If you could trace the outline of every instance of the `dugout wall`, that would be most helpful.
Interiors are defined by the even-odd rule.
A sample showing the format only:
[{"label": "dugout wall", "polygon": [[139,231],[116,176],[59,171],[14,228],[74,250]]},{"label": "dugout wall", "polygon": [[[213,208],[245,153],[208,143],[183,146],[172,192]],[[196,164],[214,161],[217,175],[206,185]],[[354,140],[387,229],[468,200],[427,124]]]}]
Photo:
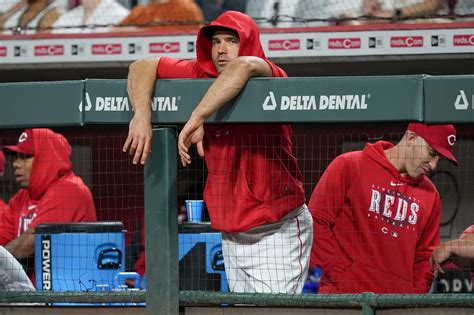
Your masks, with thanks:
[{"label": "dugout wall", "polygon": [[[429,77],[425,76],[406,76],[400,77],[306,78],[276,79],[252,79],[237,98],[211,118],[209,122],[245,122],[262,123],[266,122],[317,123],[406,122],[410,121],[447,122],[459,124],[462,131],[469,131],[474,120],[474,76]],[[153,155],[145,169],[145,205],[147,222],[157,222],[156,226],[147,225],[147,247],[160,249],[167,255],[147,255],[147,263],[149,267],[147,295],[158,298],[148,299],[147,310],[150,314],[161,313],[177,313],[179,304],[251,304],[261,306],[358,308],[369,314],[376,309],[387,307],[472,306],[473,301],[470,295],[404,296],[383,296],[368,294],[341,296],[300,296],[244,295],[202,292],[179,292],[177,285],[177,243],[176,216],[167,209],[175,209],[176,181],[176,124],[184,123],[199,99],[210,84],[212,80],[188,81],[159,81],[153,99],[153,122],[158,125],[174,125],[156,131],[153,144]],[[124,80],[87,80],[69,82],[1,84],[0,125],[4,128],[15,128],[49,126],[73,126],[85,128],[110,124],[127,124],[131,116]],[[125,297],[135,301],[144,301],[144,292],[114,292],[98,295],[68,292],[47,294],[41,293],[17,295],[3,294],[1,299],[6,302],[23,301],[117,301]]]}]

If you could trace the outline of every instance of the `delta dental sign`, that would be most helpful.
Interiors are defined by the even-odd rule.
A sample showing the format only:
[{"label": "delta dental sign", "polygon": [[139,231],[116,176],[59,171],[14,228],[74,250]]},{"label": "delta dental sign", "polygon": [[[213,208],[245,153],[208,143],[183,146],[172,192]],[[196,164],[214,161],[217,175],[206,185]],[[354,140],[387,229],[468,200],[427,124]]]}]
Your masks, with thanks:
[{"label": "delta dental sign", "polygon": [[[303,95],[281,96],[278,102],[273,91],[270,91],[262,105],[264,111],[272,111],[278,109],[284,111],[332,110],[367,110],[368,104],[371,94],[324,95],[320,95],[318,99],[315,95]],[[78,110],[102,112],[115,112],[130,111],[130,106],[128,97],[115,97],[111,96],[101,97],[96,97],[92,103],[89,93],[85,93],[85,97],[86,103],[84,109],[81,101]],[[178,106],[181,96],[162,96],[158,97],[152,97],[151,104],[152,111],[167,112],[175,112],[179,110]]]},{"label": "delta dental sign", "polygon": [[[116,97],[112,96],[98,97],[95,98],[95,102],[92,102],[89,93],[86,93],[85,96],[86,103],[83,111],[109,112],[117,112],[130,111],[129,101],[128,97]],[[182,97],[178,96],[164,96],[162,97],[153,97],[151,101],[151,105],[152,111],[156,111],[165,112],[167,111],[172,112],[178,111],[178,103]],[[79,105],[79,111],[83,110],[83,104],[82,101]]]},{"label": "delta dental sign", "polygon": [[[459,92],[454,103],[454,106],[456,110],[466,110],[469,108],[470,104],[467,96],[464,90],[459,90]],[[471,101],[472,107],[473,110],[474,108],[474,93],[471,97],[472,103]]]},{"label": "delta dental sign", "polygon": [[368,109],[368,101],[371,97],[371,94],[357,94],[335,95],[320,95],[318,99],[315,95],[303,95],[281,96],[278,103],[273,91],[270,91],[268,95],[263,102],[262,107],[264,111],[272,111],[278,109],[282,111],[300,111],[323,110],[364,110]]}]

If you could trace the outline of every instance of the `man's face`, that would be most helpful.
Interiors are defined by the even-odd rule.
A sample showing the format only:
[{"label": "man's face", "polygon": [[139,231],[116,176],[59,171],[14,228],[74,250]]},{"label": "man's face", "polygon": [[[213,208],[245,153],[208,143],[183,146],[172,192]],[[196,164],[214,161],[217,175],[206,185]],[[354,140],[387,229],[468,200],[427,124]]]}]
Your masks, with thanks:
[{"label": "man's face", "polygon": [[21,188],[27,188],[29,183],[30,176],[34,160],[34,157],[20,154],[18,154],[13,164],[16,180],[19,184]]},{"label": "man's face", "polygon": [[237,33],[233,31],[229,30],[219,30],[214,33],[212,37],[212,60],[214,65],[216,69],[219,74],[223,71],[224,67],[234,59],[238,57],[240,46],[240,41]]},{"label": "man's face", "polygon": [[406,169],[407,172],[410,177],[415,178],[421,175],[425,175],[428,176],[430,172],[436,170],[440,157],[436,151],[421,137],[414,135],[414,139],[410,140],[410,145],[407,150]]}]

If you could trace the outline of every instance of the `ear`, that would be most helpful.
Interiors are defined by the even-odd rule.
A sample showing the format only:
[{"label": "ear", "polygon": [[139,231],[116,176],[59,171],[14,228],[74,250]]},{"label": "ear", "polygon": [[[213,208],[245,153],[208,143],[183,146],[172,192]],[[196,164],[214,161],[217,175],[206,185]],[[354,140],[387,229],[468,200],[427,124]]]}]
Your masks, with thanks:
[{"label": "ear", "polygon": [[408,130],[407,133],[406,137],[407,141],[407,143],[410,143],[411,144],[415,142],[418,137],[418,135],[414,132]]}]

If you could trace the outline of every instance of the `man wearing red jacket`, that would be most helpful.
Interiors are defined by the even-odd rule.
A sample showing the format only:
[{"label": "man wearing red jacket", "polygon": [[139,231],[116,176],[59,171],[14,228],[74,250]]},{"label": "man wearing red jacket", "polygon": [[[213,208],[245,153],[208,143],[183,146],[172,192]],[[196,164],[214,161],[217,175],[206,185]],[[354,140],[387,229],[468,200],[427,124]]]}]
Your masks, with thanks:
[{"label": "man wearing red jacket", "polygon": [[8,203],[2,227],[3,231],[0,235],[0,245],[4,245],[7,250],[18,260],[27,258],[34,254],[34,228],[40,223],[77,222],[87,222],[96,221],[96,212],[91,192],[81,179],[73,173],[70,158],[72,148],[64,136],[49,129],[26,129],[20,136],[16,145],[6,146],[2,149],[7,153],[17,154],[13,164],[15,176],[20,188],[18,192],[12,197]]},{"label": "man wearing red jacket", "polygon": [[441,156],[445,157],[457,165],[457,162],[451,151],[456,139],[456,131],[452,125],[427,125],[420,123],[411,123],[401,141],[395,146],[388,142],[380,141],[374,144],[367,144],[364,150],[351,152],[339,156],[329,165],[314,190],[309,205],[314,221],[314,237],[311,255],[311,267],[317,266],[322,269],[320,293],[355,293],[364,292],[387,293],[428,293],[433,277],[429,262],[430,255],[440,241],[439,230],[441,210],[439,193],[427,176],[429,172],[434,171]]},{"label": "man wearing red jacket", "polygon": [[312,237],[312,219],[305,204],[302,177],[292,152],[292,131],[290,125],[215,124],[203,126],[205,120],[237,95],[251,77],[287,77],[286,73],[266,58],[260,42],[258,29],[254,21],[247,15],[234,11],[227,11],[210,24],[199,31],[196,44],[197,58],[192,60],[181,60],[165,57],[141,60],[131,65],[128,80],[128,90],[135,112],[123,150],[132,154],[134,163],[144,163],[150,151],[151,129],[150,99],[156,78],[217,78],[195,109],[178,137],[178,149],[183,166],[190,165],[191,159],[187,149],[193,144],[197,144],[198,153],[205,158],[208,174],[204,195],[213,228],[222,231],[222,243],[226,272],[230,290],[234,292],[252,292],[297,293],[301,292],[307,274]]}]

